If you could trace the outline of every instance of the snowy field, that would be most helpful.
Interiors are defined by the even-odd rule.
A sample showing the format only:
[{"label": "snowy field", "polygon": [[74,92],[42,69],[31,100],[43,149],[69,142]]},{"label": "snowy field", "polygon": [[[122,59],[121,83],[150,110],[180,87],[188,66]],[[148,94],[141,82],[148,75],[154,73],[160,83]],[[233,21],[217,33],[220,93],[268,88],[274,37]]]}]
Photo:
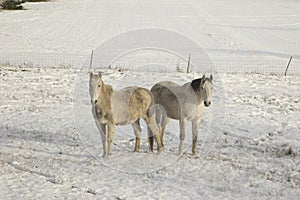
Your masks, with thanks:
[{"label": "snowy field", "polygon": [[[0,199],[256,199],[298,199],[300,194],[300,52],[300,1],[236,1],[215,1],[178,0],[172,1],[135,1],[57,0],[45,3],[26,3],[21,11],[0,11],[0,185]],[[168,125],[165,136],[165,148],[163,152],[150,154],[146,152],[148,147],[144,122],[142,136],[141,153],[134,153],[134,135],[129,125],[116,128],[112,157],[105,159],[101,158],[102,148],[101,141],[91,114],[88,93],[88,78],[87,69],[82,70],[82,64],[87,62],[90,52],[103,42],[123,32],[146,27],[156,27],[180,32],[195,41],[204,48],[215,65],[212,106],[205,109],[203,121],[199,130],[198,143],[198,158],[191,157],[191,132],[188,126],[185,143],[185,155],[178,157],[179,132],[178,123],[172,119]],[[160,80],[170,80],[183,84],[210,72],[192,69],[190,74],[185,73],[186,62],[160,52],[138,52],[121,58],[110,68],[95,69],[102,71],[104,81],[118,88],[133,85],[139,85],[148,88]],[[290,56],[294,56],[287,76],[282,76]],[[161,64],[161,66],[147,66],[147,61]],[[141,59],[143,63],[134,62]]]}]

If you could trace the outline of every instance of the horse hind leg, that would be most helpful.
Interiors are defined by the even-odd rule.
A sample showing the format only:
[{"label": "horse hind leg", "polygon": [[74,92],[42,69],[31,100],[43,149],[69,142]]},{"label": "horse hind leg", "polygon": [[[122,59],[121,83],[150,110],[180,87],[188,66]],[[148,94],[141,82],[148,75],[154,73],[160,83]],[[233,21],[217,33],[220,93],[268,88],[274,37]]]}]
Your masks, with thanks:
[{"label": "horse hind leg", "polygon": [[167,115],[165,111],[163,114],[162,112],[161,126],[160,135],[162,147],[164,147],[163,138],[165,130],[166,127],[169,121],[169,117],[168,119]]},{"label": "horse hind leg", "polygon": [[140,148],[140,142],[141,134],[140,119],[136,120],[133,124],[132,122],[132,125],[136,138],[135,148],[134,150],[135,152],[139,152]]},{"label": "horse hind leg", "polygon": [[[166,126],[169,120],[167,116],[167,114],[163,106],[156,104],[157,105],[153,105],[150,109],[151,113],[149,114],[151,119],[151,115],[155,114],[155,121],[159,129],[159,135],[161,142],[162,148],[164,147],[163,140],[163,136],[165,129]],[[153,139],[153,132],[152,134],[151,134]],[[151,132],[151,130],[149,131]]]},{"label": "horse hind leg", "polygon": [[152,116],[153,118],[155,111],[155,107],[150,107],[147,113],[143,118],[147,124],[147,132],[148,136],[149,148],[149,152],[151,152],[152,154],[153,150],[154,136],[154,134],[152,130],[149,125],[150,121],[150,117]]},{"label": "horse hind leg", "polygon": [[149,148],[149,152],[153,152],[153,146],[154,138],[153,133],[149,127],[149,125],[147,129],[148,129],[148,134]]},{"label": "horse hind leg", "polygon": [[155,115],[151,115],[153,116],[145,117],[144,119],[146,122],[148,126],[148,135],[149,139],[150,151],[152,150],[153,152],[153,137],[155,137],[157,143],[158,149],[158,150],[162,150],[163,148],[161,142],[161,140],[160,131],[158,127],[155,119]]}]

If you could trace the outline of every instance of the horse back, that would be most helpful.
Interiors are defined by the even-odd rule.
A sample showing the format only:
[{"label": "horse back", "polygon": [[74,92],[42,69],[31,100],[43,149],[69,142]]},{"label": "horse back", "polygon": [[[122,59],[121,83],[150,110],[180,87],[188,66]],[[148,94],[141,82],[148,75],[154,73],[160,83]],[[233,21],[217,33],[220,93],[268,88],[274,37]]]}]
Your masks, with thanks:
[{"label": "horse back", "polygon": [[121,124],[127,124],[131,123],[135,121],[141,117],[146,117],[148,113],[150,106],[154,104],[154,100],[152,95],[150,91],[144,88],[138,87],[126,87],[113,93],[113,113],[116,120],[116,123]]}]

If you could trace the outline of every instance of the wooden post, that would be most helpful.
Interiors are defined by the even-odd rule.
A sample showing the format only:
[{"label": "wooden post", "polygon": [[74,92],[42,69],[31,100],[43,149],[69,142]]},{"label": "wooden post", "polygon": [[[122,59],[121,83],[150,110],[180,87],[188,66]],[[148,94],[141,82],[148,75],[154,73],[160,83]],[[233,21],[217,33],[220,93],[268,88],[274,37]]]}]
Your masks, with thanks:
[{"label": "wooden post", "polygon": [[287,65],[285,72],[285,77],[287,74],[288,68],[292,59],[292,56],[291,56]]},{"label": "wooden post", "polygon": [[90,59],[90,63],[89,67],[91,70],[93,58],[93,48],[92,50]]},{"label": "wooden post", "polygon": [[189,54],[189,58],[187,68],[187,75],[189,72],[190,68],[190,64],[191,54]]}]

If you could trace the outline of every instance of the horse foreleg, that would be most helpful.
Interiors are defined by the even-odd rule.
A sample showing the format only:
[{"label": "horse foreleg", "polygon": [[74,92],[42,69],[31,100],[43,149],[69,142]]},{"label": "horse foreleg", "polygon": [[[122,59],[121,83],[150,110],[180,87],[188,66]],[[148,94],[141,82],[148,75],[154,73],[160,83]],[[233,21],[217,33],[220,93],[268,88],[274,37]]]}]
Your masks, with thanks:
[{"label": "horse foreleg", "polygon": [[197,141],[198,131],[201,120],[196,120],[198,121],[193,121],[192,124],[192,135],[193,139],[192,150],[193,156],[196,156],[197,154],[197,149],[196,151],[197,145]]},{"label": "horse foreleg", "polygon": [[159,131],[162,147],[164,147],[163,141],[163,137],[167,123],[168,123],[169,119],[167,116],[166,110],[165,110],[163,106],[156,104],[155,106],[154,104],[155,108],[156,124],[158,125]]},{"label": "horse foreleg", "polygon": [[179,120],[180,132],[180,138],[179,151],[179,155],[183,154],[182,153],[183,147],[185,136],[185,132],[187,120],[185,119],[181,119]]},{"label": "horse foreleg", "polygon": [[140,124],[140,119],[136,120],[133,124],[132,122],[132,127],[133,127],[136,138],[135,149],[134,151],[137,152],[139,152],[140,146],[141,129]]},{"label": "horse foreleg", "polygon": [[103,152],[102,157],[106,157],[107,150],[106,145],[106,128],[105,124],[99,123],[101,122],[96,121],[96,124],[98,129],[100,133],[103,146]]},{"label": "horse foreleg", "polygon": [[107,137],[108,145],[108,155],[111,155],[112,153],[112,143],[114,136],[114,132],[115,126],[114,122],[110,121],[107,123],[108,131],[108,139]]},{"label": "horse foreleg", "polygon": [[153,145],[154,137],[152,132],[150,128],[149,129],[149,125],[147,129],[148,130],[148,134],[149,146],[149,152],[153,152]]}]

